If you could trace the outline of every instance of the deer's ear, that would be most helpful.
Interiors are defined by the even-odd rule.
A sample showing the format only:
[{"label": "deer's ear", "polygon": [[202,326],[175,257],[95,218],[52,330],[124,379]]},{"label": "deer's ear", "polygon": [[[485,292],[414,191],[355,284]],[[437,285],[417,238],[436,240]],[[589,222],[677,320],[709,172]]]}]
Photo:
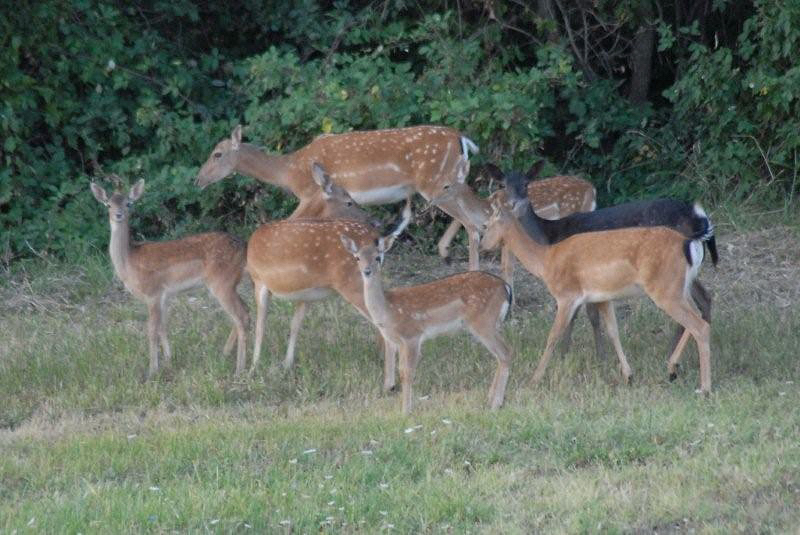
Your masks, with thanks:
[{"label": "deer's ear", "polygon": [[384,237],[379,238],[378,243],[378,249],[381,255],[382,256],[389,251],[395,242],[397,235],[391,234]]},{"label": "deer's ear", "polygon": [[109,202],[107,194],[105,190],[100,186],[94,182],[90,182],[90,188],[96,200],[102,204],[107,206]]},{"label": "deer's ear", "polygon": [[231,136],[231,150],[239,150],[242,138],[242,127],[239,123],[233,130]]},{"label": "deer's ear", "polygon": [[140,179],[131,189],[128,195],[129,201],[133,202],[137,201],[142,195],[143,193],[145,181],[144,179]]},{"label": "deer's ear", "polygon": [[324,168],[316,162],[312,164],[312,177],[316,184],[322,188],[323,192],[329,195],[332,194],[332,183],[329,175],[326,173]]},{"label": "deer's ear", "polygon": [[526,174],[526,178],[530,181],[536,178],[540,175],[542,169],[545,163],[545,160],[540,160],[532,165]]},{"label": "deer's ear", "polygon": [[356,255],[358,251],[358,248],[355,242],[350,238],[344,235],[340,235],[340,239],[345,249],[353,255]]}]

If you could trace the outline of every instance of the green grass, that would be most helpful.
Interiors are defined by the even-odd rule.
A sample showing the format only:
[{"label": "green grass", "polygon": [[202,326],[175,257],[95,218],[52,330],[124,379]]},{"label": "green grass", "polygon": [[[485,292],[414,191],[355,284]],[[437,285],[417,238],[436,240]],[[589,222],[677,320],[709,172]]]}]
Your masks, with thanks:
[{"label": "green grass", "polygon": [[37,263],[6,274],[0,310],[0,532],[100,533],[142,531],[285,532],[486,532],[490,533],[575,532],[793,532],[800,523],[800,308],[777,306],[771,299],[742,300],[733,279],[710,280],[719,297],[712,329],[712,395],[697,396],[698,372],[694,347],[686,354],[678,381],[667,382],[665,353],[673,325],[645,299],[619,307],[621,338],[634,371],[634,386],[620,386],[615,358],[596,360],[586,320],[580,319],[570,354],[552,361],[541,386],[528,385],[553,316],[552,305],[516,307],[504,328],[516,353],[505,407],[494,414],[486,409],[486,394],[495,363],[464,333],[427,342],[415,385],[416,407],[411,417],[401,417],[399,397],[380,392],[382,368],[372,329],[343,302],[334,300],[312,307],[299,342],[296,368],[286,372],[277,367],[285,350],[290,308],[279,301],[270,311],[267,343],[257,375],[249,381],[233,381],[233,361],[220,355],[229,327],[225,316],[203,291],[176,300],[170,313],[169,334],[175,356],[172,373],[146,384],[141,381],[147,366],[144,307],[127,296],[113,280],[105,257],[87,257],[81,267]]}]

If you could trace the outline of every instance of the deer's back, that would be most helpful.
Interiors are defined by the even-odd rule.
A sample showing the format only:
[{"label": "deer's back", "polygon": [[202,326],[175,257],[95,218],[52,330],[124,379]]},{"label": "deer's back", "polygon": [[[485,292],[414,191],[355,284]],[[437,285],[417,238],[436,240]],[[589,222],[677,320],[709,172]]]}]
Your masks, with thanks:
[{"label": "deer's back", "polygon": [[340,235],[348,236],[361,246],[377,238],[374,229],[368,225],[353,220],[299,219],[272,222],[262,225],[252,234],[247,246],[247,269],[253,279],[261,281],[276,293],[291,293],[310,288],[325,287],[337,289],[342,285],[355,278],[360,285],[360,277],[356,261],[341,243]]},{"label": "deer's back", "polygon": [[198,234],[175,240],[160,242],[146,242],[133,244],[129,256],[129,269],[120,275],[130,291],[140,296],[151,296],[165,291],[172,293],[203,284],[210,279],[223,278],[234,278],[238,281],[243,269],[245,260],[245,243],[232,235],[222,232]]}]

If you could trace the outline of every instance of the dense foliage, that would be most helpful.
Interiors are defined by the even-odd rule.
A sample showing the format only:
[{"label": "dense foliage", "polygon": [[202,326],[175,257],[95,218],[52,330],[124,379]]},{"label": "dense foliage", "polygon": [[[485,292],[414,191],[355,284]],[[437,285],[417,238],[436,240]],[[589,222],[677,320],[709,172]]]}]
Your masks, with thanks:
[{"label": "dense foliage", "polygon": [[474,166],[492,160],[506,166],[525,167],[544,156],[549,172],[580,172],[597,184],[603,204],[639,196],[671,195],[702,198],[708,203],[747,202],[787,208],[796,193],[800,135],[798,106],[800,5],[794,2],[668,1],[479,1],[412,3],[401,0],[257,2],[49,0],[22,4],[0,14],[0,130],[0,250],[6,260],[32,252],[73,255],[106,242],[106,219],[88,192],[88,180],[114,171],[130,180],[146,177],[147,189],[137,220],[137,232],[152,238],[199,229],[251,227],[259,218],[284,216],[295,201],[281,192],[247,179],[228,180],[200,192],[193,185],[194,174],[214,144],[241,121],[247,138],[273,151],[291,151],[321,133],[431,123],[459,127],[482,147]]}]

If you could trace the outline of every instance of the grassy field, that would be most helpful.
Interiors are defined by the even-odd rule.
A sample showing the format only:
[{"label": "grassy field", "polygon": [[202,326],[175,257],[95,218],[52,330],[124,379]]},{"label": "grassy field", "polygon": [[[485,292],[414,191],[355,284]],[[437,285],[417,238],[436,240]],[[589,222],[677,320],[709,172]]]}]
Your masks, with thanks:
[{"label": "grassy field", "polygon": [[[168,325],[175,358],[171,372],[148,384],[141,381],[147,366],[144,306],[128,297],[114,278],[106,256],[99,254],[71,267],[39,260],[4,272],[0,290],[0,532],[72,532],[191,531],[273,533],[352,532],[517,533],[602,532],[795,533],[800,523],[800,267],[800,238],[795,228],[779,227],[759,231],[733,232],[720,239],[722,262],[717,270],[706,267],[700,276],[716,296],[711,340],[713,392],[707,399],[697,395],[698,369],[693,342],[676,383],[666,380],[666,349],[673,325],[645,299],[618,306],[622,342],[634,371],[634,386],[620,385],[615,358],[597,360],[586,321],[581,318],[569,355],[553,359],[542,385],[528,384],[553,316],[553,304],[538,284],[517,269],[517,303],[504,329],[516,353],[505,407],[493,414],[485,406],[494,361],[464,333],[427,342],[415,386],[417,405],[411,417],[401,417],[399,396],[380,393],[382,367],[371,328],[344,303],[335,299],[312,308],[300,338],[296,368],[287,372],[277,367],[285,349],[290,308],[282,302],[272,306],[262,367],[250,381],[233,381],[233,363],[219,354],[229,329],[225,316],[204,291],[175,300]],[[392,284],[428,279],[452,270],[404,245],[387,259]],[[249,283],[239,288],[252,304]]]}]

